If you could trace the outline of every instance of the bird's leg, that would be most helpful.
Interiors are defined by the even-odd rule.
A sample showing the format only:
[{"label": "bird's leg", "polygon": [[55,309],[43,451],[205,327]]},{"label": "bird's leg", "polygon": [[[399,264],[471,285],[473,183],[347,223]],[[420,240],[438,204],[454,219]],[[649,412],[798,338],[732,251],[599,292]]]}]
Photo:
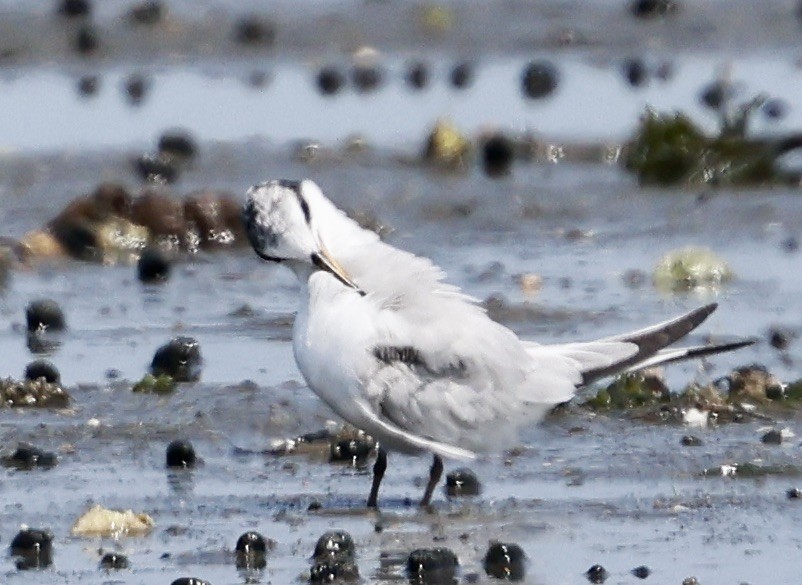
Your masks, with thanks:
[{"label": "bird's leg", "polygon": [[440,456],[435,454],[433,457],[433,462],[431,466],[429,479],[422,499],[420,503],[420,507],[425,507],[429,506],[434,489],[440,480],[443,472],[443,462]]},{"label": "bird's leg", "polygon": [[387,455],[385,450],[381,447],[379,447],[377,457],[373,467],[373,480],[371,489],[367,503],[367,507],[372,508],[377,508],[377,499],[379,487],[387,467]]}]

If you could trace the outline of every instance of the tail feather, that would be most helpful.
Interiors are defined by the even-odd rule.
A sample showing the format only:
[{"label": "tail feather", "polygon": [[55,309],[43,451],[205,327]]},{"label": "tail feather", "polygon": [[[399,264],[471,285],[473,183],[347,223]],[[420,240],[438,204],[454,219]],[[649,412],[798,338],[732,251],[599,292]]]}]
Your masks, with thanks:
[{"label": "tail feather", "polygon": [[716,354],[732,351],[755,344],[756,340],[751,339],[735,342],[688,347],[672,348],[662,349],[652,356],[626,369],[626,371],[635,371],[646,368],[690,359],[694,359]]},{"label": "tail feather", "polygon": [[626,358],[605,366],[590,368],[582,372],[582,385],[587,385],[601,378],[624,371],[630,371],[667,363],[735,350],[753,344],[754,340],[743,341],[732,343],[684,348],[663,349],[685,336],[701,324],[717,307],[717,303],[710,303],[674,319],[633,332],[600,340],[607,342],[624,342],[636,345],[638,350]]}]

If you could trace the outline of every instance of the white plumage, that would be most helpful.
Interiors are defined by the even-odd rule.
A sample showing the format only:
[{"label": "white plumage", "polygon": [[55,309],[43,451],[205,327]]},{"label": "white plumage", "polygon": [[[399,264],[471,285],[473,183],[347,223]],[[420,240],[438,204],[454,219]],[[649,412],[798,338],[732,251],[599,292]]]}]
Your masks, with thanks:
[{"label": "white plumage", "polygon": [[[428,451],[445,457],[470,458],[481,450],[498,449],[515,441],[519,427],[539,420],[553,405],[571,399],[577,387],[600,376],[638,366],[644,360],[657,363],[685,356],[685,349],[662,356],[657,352],[695,327],[716,307],[709,305],[673,321],[635,333],[603,340],[555,345],[540,345],[519,340],[513,332],[490,319],[474,299],[444,281],[444,272],[429,260],[400,250],[380,241],[377,235],[360,227],[332,204],[312,181],[271,181],[249,189],[243,216],[253,248],[262,258],[286,263],[298,276],[301,286],[301,303],[294,327],[293,348],[298,365],[309,386],[342,418],[372,435],[386,448],[411,452]],[[695,352],[712,353],[712,348],[694,348]],[[734,348],[717,345],[715,352]]]}]

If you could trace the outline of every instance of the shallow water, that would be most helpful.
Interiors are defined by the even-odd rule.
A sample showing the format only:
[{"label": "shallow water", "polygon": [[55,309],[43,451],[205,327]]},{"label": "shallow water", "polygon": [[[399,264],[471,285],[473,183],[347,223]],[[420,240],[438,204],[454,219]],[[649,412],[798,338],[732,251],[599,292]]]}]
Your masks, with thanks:
[{"label": "shallow water", "polygon": [[[342,2],[310,4],[314,16],[303,22],[283,3],[274,12],[282,32],[273,48],[242,53],[213,24],[232,20],[239,10],[222,3],[194,14],[185,2],[171,4],[171,25],[152,31],[149,45],[119,22],[121,2],[100,3],[95,19],[109,35],[109,49],[85,60],[63,51],[65,24],[52,16],[49,3],[1,3],[0,31],[25,21],[40,38],[0,65],[0,219],[4,236],[17,238],[45,223],[74,197],[109,179],[139,189],[131,162],[167,127],[184,126],[200,141],[200,155],[170,190],[176,197],[207,187],[240,195],[249,185],[267,178],[309,176],[340,206],[385,226],[389,243],[431,258],[448,272],[449,279],[480,299],[501,295],[506,300],[497,316],[518,334],[544,342],[605,336],[653,323],[715,299],[721,308],[688,342],[756,337],[758,344],[740,352],[667,369],[671,389],[718,378],[737,366],[759,361],[786,382],[799,378],[797,340],[782,354],[765,342],[771,326],[800,332],[802,279],[788,241],[802,236],[802,201],[796,188],[732,191],[642,189],[613,162],[517,163],[510,176],[494,181],[475,168],[457,174],[433,170],[413,161],[434,119],[448,116],[472,134],[488,126],[540,133],[545,143],[621,143],[646,105],[681,109],[710,124],[696,94],[728,62],[745,98],[760,90],[788,101],[788,116],[776,124],[758,116],[756,130],[785,133],[802,125],[794,99],[799,76],[793,7],[781,3],[728,9],[714,2],[685,7],[675,21],[640,25],[609,1],[578,12],[570,2],[532,9],[528,4],[506,3],[507,11],[456,7],[461,36],[418,37],[368,24],[410,18],[414,5]],[[298,288],[288,271],[261,263],[246,249],[200,255],[177,265],[166,285],[142,286],[131,267],[69,262],[15,269],[0,296],[0,375],[19,377],[33,356],[25,344],[24,308],[33,298],[55,297],[66,312],[68,328],[47,358],[54,362],[74,399],[68,410],[0,409],[3,455],[23,440],[60,455],[54,470],[0,470],[0,544],[7,545],[21,524],[50,528],[55,534],[53,567],[39,571],[17,571],[10,556],[0,562],[3,583],[168,583],[180,576],[196,576],[214,583],[303,583],[317,536],[334,527],[354,535],[363,583],[403,580],[403,566],[389,562],[419,547],[448,546],[460,557],[460,582],[489,582],[480,565],[490,539],[518,542],[529,556],[527,583],[584,583],[583,571],[600,562],[611,574],[608,583],[638,583],[629,570],[647,564],[656,583],[678,583],[693,574],[704,584],[795,581],[801,507],[784,492],[799,482],[797,438],[774,447],[760,443],[764,419],[698,430],[570,409],[523,433],[520,450],[481,459],[471,466],[485,485],[480,498],[451,501],[438,490],[433,513],[422,513],[405,501],[419,498],[430,461],[391,454],[379,515],[362,509],[370,482],[368,470],[326,463],[325,452],[282,456],[259,453],[274,441],[319,429],[333,416],[306,387],[293,362],[290,340]],[[709,246],[728,261],[738,278],[718,290],[675,295],[655,290],[648,276],[662,253],[690,244]],[[382,49],[388,79],[377,93],[319,97],[312,78],[321,62],[349,63],[346,30],[356,45],[372,41]],[[130,386],[146,372],[156,349],[177,334],[197,338],[204,360],[201,380],[166,396],[133,394]],[[146,512],[157,522],[150,536],[115,540],[71,537],[70,526],[91,503]],[[517,83],[526,60],[546,56],[558,66],[562,79],[556,94],[544,102],[525,101]],[[238,535],[252,528],[277,541],[264,573],[238,574],[231,554]],[[620,68],[623,59],[644,55],[650,65],[671,61],[674,76],[636,91],[625,85]],[[164,448],[173,438],[189,438],[205,463],[193,471],[169,472],[164,467]],[[408,58],[429,58],[436,76],[425,92],[411,93],[401,80]],[[702,471],[743,462],[786,467],[778,474],[747,480]],[[119,84],[137,69],[149,74],[153,86],[140,107],[128,106]],[[476,59],[476,82],[464,92],[449,88],[444,78],[457,59]],[[99,548],[128,554],[132,569],[109,573],[98,570]],[[100,93],[91,99],[77,97],[75,81],[87,72],[100,75]],[[553,35],[568,27],[592,40],[554,50]],[[521,290],[517,277],[532,272],[543,278],[535,295]],[[256,90],[246,82],[255,67],[268,72],[268,85]],[[341,146],[351,134],[366,135],[368,148],[357,152]],[[744,47],[734,41],[750,20],[761,23]],[[799,432],[799,416],[791,410],[776,425]],[[680,437],[691,431],[703,439],[700,448],[680,447]],[[320,140],[316,157],[300,156],[297,144]],[[625,275],[633,269],[646,273],[644,283],[632,287]],[[199,29],[218,32],[187,41]]]}]

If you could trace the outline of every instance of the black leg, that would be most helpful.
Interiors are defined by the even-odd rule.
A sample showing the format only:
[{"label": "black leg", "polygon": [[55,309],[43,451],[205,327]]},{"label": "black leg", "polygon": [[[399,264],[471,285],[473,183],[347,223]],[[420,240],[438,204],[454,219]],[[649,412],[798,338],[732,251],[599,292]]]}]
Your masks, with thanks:
[{"label": "black leg", "polygon": [[429,506],[434,489],[440,480],[443,472],[443,462],[440,456],[435,454],[433,458],[433,462],[430,471],[430,476],[422,499],[420,503],[421,507]]},{"label": "black leg", "polygon": [[383,448],[379,447],[376,461],[373,467],[373,480],[371,489],[367,503],[367,507],[372,508],[377,508],[377,499],[379,487],[387,467],[387,456],[386,452]]}]

